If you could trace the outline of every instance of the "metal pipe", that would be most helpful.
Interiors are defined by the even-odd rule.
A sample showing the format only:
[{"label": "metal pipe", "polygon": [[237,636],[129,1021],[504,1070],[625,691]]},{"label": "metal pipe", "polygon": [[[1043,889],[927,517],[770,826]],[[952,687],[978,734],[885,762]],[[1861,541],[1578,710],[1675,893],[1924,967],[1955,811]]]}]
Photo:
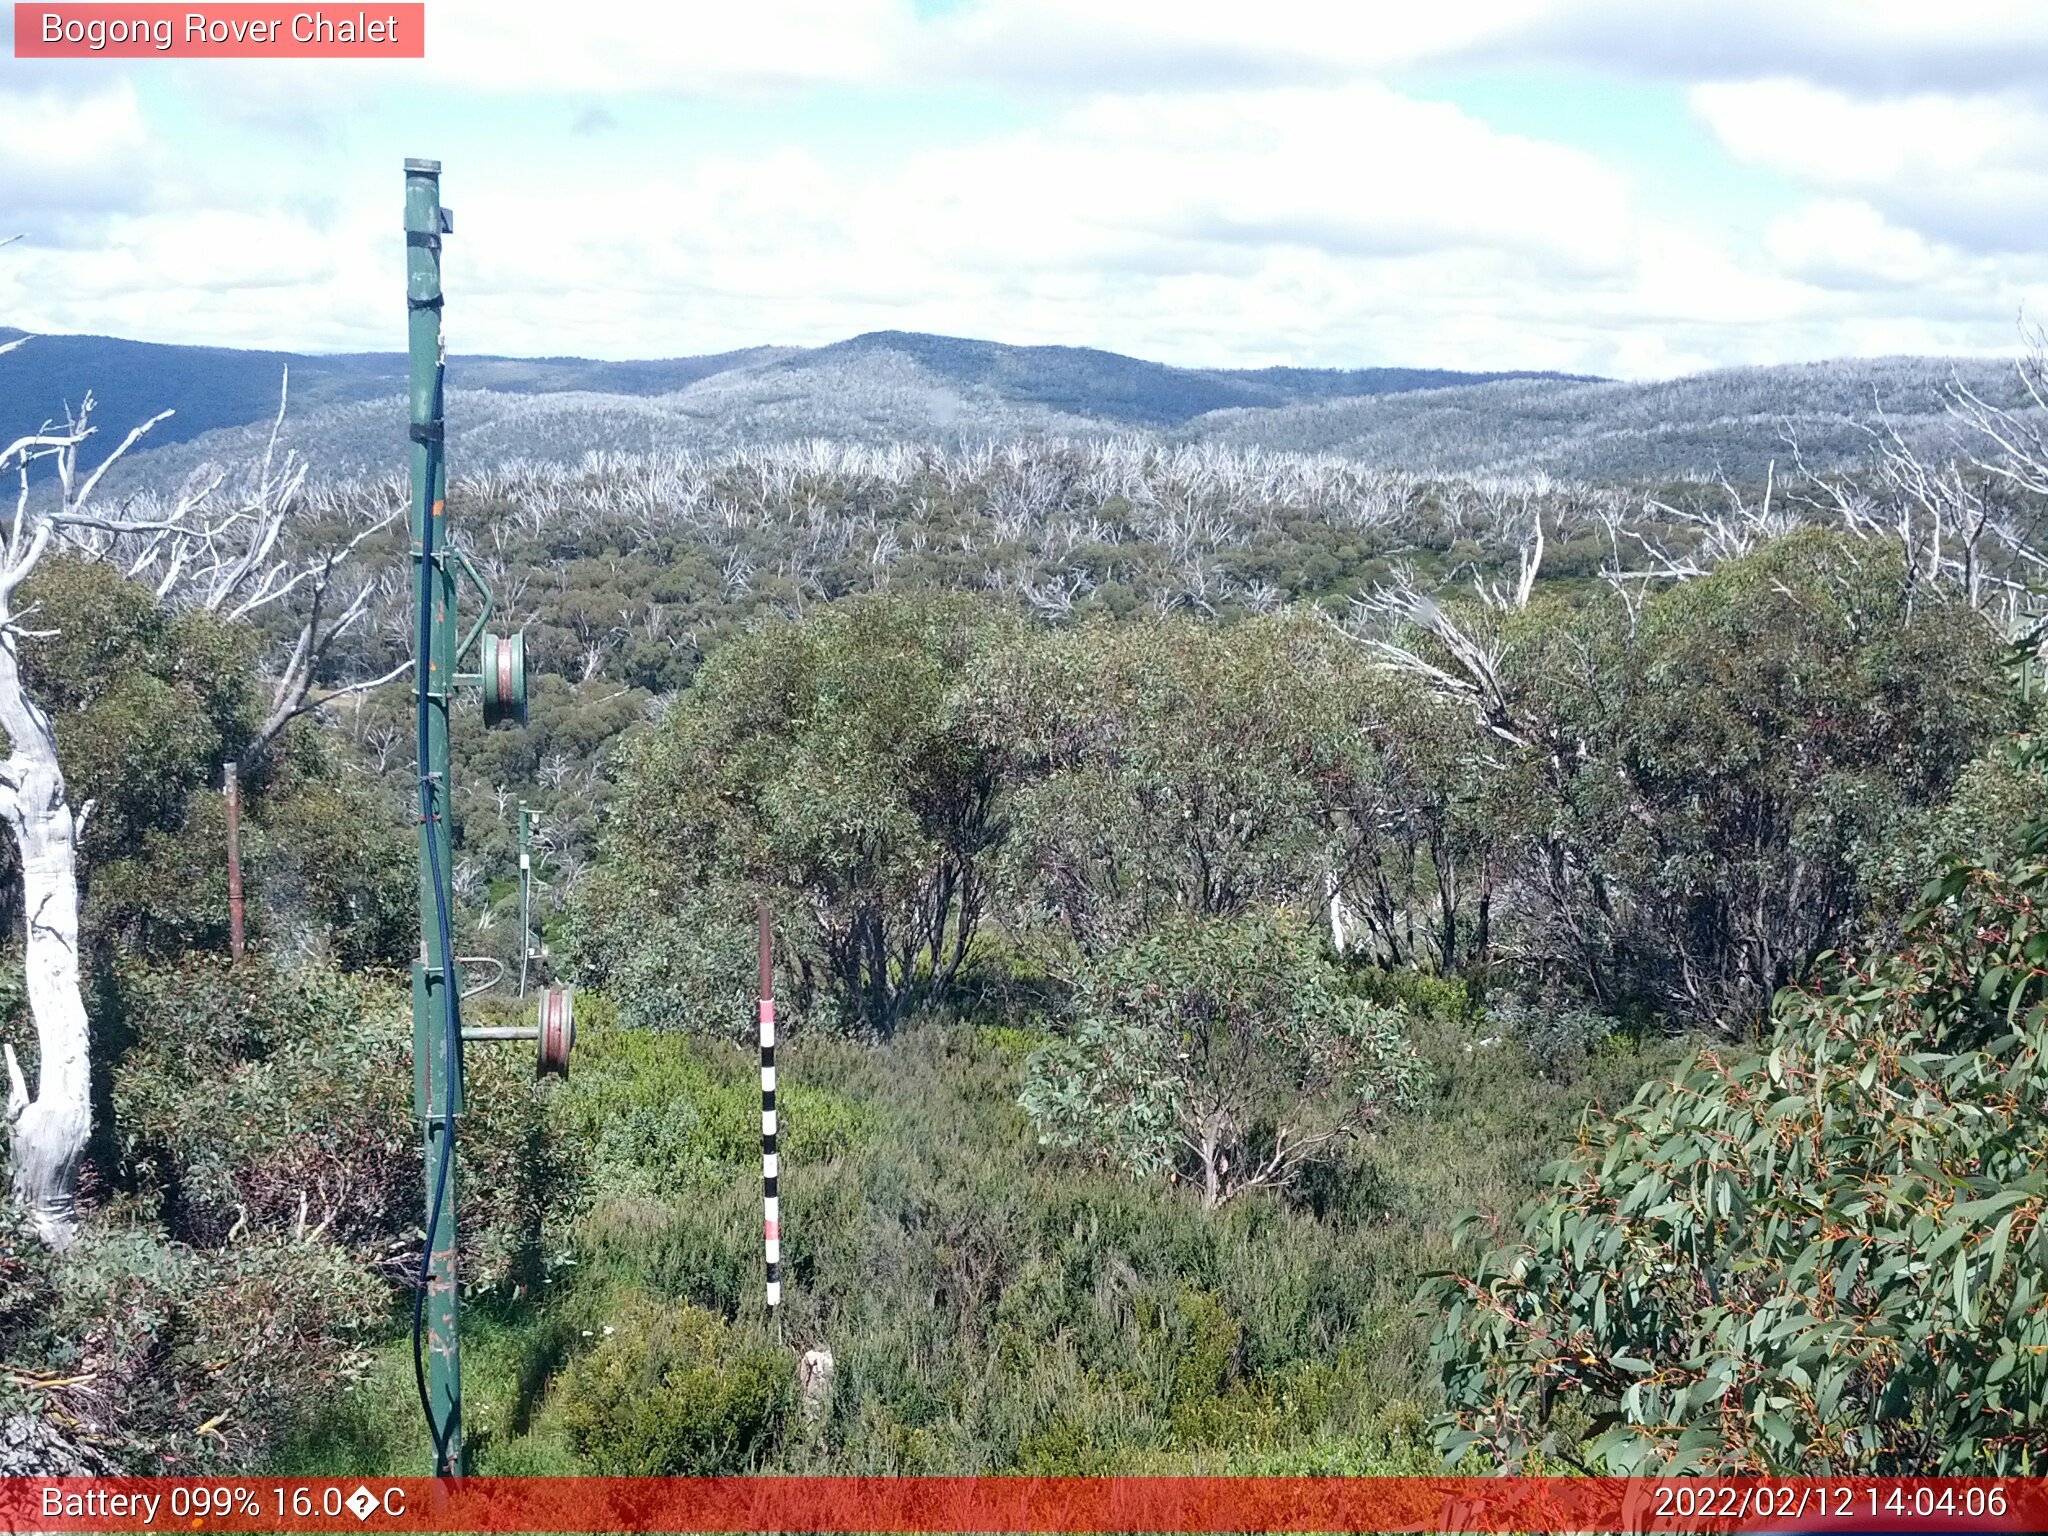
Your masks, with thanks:
[{"label": "metal pipe", "polygon": [[521,1041],[538,1039],[540,1032],[535,1026],[466,1026],[460,1031],[464,1041]]},{"label": "metal pipe", "polygon": [[237,764],[231,760],[224,765],[230,938],[231,957],[239,962],[245,955],[245,903],[240,846],[240,822],[241,802]]},{"label": "metal pipe", "polygon": [[460,1037],[449,989],[460,985],[446,929],[453,906],[449,710],[456,660],[456,576],[445,525],[446,469],[444,449],[441,239],[449,224],[440,202],[439,161],[407,159],[404,170],[409,364],[411,523],[420,718],[420,772],[424,789],[420,827],[422,949],[414,973],[416,1094],[423,1123],[428,1212],[421,1306],[425,1340],[422,1400],[437,1449],[436,1476],[460,1475],[464,1468],[461,1422],[454,1135],[461,1094]]},{"label": "metal pipe", "polygon": [[523,799],[518,805],[518,848],[520,891],[520,970],[518,995],[523,998],[527,988],[529,963],[535,957],[531,921],[531,882],[532,876],[530,835],[531,815]]}]

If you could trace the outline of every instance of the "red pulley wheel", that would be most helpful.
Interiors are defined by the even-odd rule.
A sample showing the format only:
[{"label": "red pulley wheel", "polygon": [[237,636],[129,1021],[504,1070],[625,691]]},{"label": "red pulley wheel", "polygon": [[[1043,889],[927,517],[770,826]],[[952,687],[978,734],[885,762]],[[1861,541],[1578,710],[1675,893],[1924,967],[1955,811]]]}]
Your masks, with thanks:
[{"label": "red pulley wheel", "polygon": [[547,988],[540,994],[538,1006],[537,1076],[554,1075],[567,1078],[569,1057],[574,1042],[573,993],[569,987]]},{"label": "red pulley wheel", "polygon": [[524,658],[523,634],[500,636],[487,632],[481,637],[480,660],[480,678],[484,718],[487,726],[506,724],[523,725],[527,718],[527,685]]}]

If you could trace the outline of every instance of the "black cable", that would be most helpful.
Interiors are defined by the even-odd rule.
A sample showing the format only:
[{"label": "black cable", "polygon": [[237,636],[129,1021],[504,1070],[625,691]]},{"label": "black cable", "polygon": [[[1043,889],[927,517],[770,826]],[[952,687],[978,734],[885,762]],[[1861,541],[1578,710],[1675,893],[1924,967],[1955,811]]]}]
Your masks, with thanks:
[{"label": "black cable", "polygon": [[[437,789],[429,764],[429,678],[431,670],[435,517],[434,497],[441,446],[435,441],[426,443],[425,472],[426,503],[421,534],[420,626],[416,656],[416,722],[420,811],[435,898],[445,1011],[444,1130],[430,1204],[414,1306],[412,1341],[417,1392],[435,1450],[435,1476],[454,1476],[457,1470],[449,1463],[452,1437],[435,1418],[428,1384],[424,1350],[425,1317],[435,1234],[451,1176],[460,1063],[459,995],[452,952],[452,930],[435,826]],[[441,424],[443,386],[441,366],[437,365],[433,390],[434,426]]]}]

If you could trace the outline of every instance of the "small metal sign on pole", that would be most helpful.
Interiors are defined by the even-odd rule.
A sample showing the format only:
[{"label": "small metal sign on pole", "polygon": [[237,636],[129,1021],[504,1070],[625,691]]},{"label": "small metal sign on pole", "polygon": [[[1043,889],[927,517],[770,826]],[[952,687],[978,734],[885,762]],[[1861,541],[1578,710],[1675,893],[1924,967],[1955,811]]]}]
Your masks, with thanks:
[{"label": "small metal sign on pole", "polygon": [[532,919],[532,893],[534,884],[532,832],[538,821],[538,814],[521,801],[518,807],[518,861],[520,888],[520,965],[518,993],[522,998],[526,993],[530,965],[543,957],[543,948],[534,930]]}]

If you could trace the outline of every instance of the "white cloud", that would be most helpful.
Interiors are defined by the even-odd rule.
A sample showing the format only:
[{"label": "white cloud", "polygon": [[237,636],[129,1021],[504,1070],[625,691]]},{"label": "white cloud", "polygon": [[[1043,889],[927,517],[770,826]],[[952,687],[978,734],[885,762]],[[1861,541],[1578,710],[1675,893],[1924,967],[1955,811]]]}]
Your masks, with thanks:
[{"label": "white cloud", "polygon": [[911,0],[636,0],[564,11],[549,0],[433,0],[425,63],[355,61],[312,78],[303,62],[220,61],[207,67],[219,78],[248,82],[264,112],[289,99],[291,83],[337,99],[403,81],[515,96],[656,92],[692,96],[748,96],[834,84],[1000,87],[1053,96],[1332,85],[1414,66],[1575,64],[1599,71],[1699,82],[1794,77],[1856,94],[2011,89],[2041,91],[2048,76],[2048,7],[2026,0],[1692,0],[1448,0],[1426,5],[1372,5],[1332,0],[974,0],[921,18]]},{"label": "white cloud", "polygon": [[938,197],[947,214],[930,225],[933,248],[970,259],[1002,252],[1038,263],[1094,262],[1172,270],[1235,248],[1304,247],[1342,256],[1373,257],[1470,247],[1511,250],[1574,270],[1607,270],[1629,229],[1626,193],[1620,178],[1582,151],[1496,133],[1453,106],[1419,102],[1370,84],[1334,88],[1095,99],[1064,114],[1046,129],[988,144],[928,153],[914,160],[901,188],[906,219]]},{"label": "white cloud", "polygon": [[1466,51],[1506,31],[1531,23],[1553,8],[1552,0],[1470,0],[1458,5],[1360,5],[1347,0],[1264,0],[1255,6],[1233,0],[982,0],[938,19],[920,38],[912,63],[919,72],[1008,81],[1050,91],[1259,88],[1288,83],[1325,83]]},{"label": "white cloud", "polygon": [[0,216],[49,240],[74,234],[86,217],[147,201],[162,168],[133,89],[116,81],[85,93],[67,92],[48,84],[33,90],[0,90]]},{"label": "white cloud", "polygon": [[2014,89],[2040,91],[2048,77],[2048,9],[2034,0],[1733,0],[1662,0],[1652,7],[1635,0],[1559,0],[1475,43],[1467,57],[1528,65],[1564,61],[1606,71],[1643,74],[1687,82],[1799,79],[1857,95]]},{"label": "white cloud", "polygon": [[468,294],[460,326],[491,348],[562,350],[570,330],[580,351],[706,350],[767,340],[814,342],[887,325],[1122,347],[1189,361],[1443,361],[1444,332],[1404,340],[1395,359],[1395,315],[1434,315],[1441,326],[1477,310],[1503,314],[1490,339],[1505,344],[1517,309],[1554,307],[1553,293],[1625,282],[1637,236],[1622,181],[1584,153],[1495,133],[1451,107],[1410,101],[1376,86],[1087,101],[1036,129],[921,153],[849,178],[801,152],[709,159],[650,181],[597,170],[574,191],[538,187],[504,167],[485,185],[468,176],[449,280]]},{"label": "white cloud", "polygon": [[564,7],[549,0],[436,0],[428,8],[427,65],[438,80],[497,93],[662,90],[688,92],[746,92],[876,78],[911,49],[917,21],[909,0],[763,0],[678,4],[657,0]]},{"label": "white cloud", "polygon": [[1893,225],[1871,204],[1852,198],[1820,198],[1772,221],[1766,232],[1766,248],[1785,272],[1832,288],[1908,288],[1930,284],[1950,272],[1956,252],[1942,250],[1914,231]]},{"label": "white cloud", "polygon": [[[2048,203],[2048,105],[1958,85],[1873,97],[1900,69],[1947,81],[1995,80],[2048,33],[2048,16],[1970,0],[1935,9],[1886,0],[1616,8],[1602,0],[1498,0],[1392,8],[1312,0],[988,0],[920,22],[907,0],[759,0],[742,6],[592,7],[573,24],[527,0],[435,0],[426,74],[445,95],[390,93],[422,66],[210,65],[173,74],[209,152],[170,164],[123,65],[25,74],[0,122],[0,207],[51,210],[41,247],[0,254],[0,318],[36,326],[250,346],[394,347],[393,180],[364,166],[367,115],[448,133],[459,225],[448,251],[451,339],[458,349],[641,356],[840,336],[890,326],[1110,347],[1179,362],[1551,367],[1632,375],[1903,346],[1987,351],[2010,343],[2012,313],[2048,270],[2035,251]],[[1593,152],[1496,131],[1460,108],[1405,97],[1370,77],[1394,66],[1486,58],[1549,59],[1697,80],[1692,105],[1737,160],[1809,187],[1805,206],[1735,228],[1686,225],[1645,215],[1626,178]],[[993,131],[965,110],[850,167],[827,140],[794,132],[752,151],[717,136],[649,137],[662,112],[619,93],[743,96],[858,84],[878,93],[940,85],[1004,88],[1033,107],[1030,125]],[[324,173],[277,181],[264,202],[219,171],[304,122]],[[562,148],[545,163],[489,151],[491,126],[537,107],[559,116]],[[596,153],[568,129],[621,122]]]},{"label": "white cloud", "polygon": [[2048,110],[2005,96],[1916,95],[1864,100],[1792,80],[1699,86],[1690,94],[1695,109],[1734,155],[1834,193],[1852,193],[1882,211],[1888,220],[1976,252],[2034,252],[2048,214]]}]

